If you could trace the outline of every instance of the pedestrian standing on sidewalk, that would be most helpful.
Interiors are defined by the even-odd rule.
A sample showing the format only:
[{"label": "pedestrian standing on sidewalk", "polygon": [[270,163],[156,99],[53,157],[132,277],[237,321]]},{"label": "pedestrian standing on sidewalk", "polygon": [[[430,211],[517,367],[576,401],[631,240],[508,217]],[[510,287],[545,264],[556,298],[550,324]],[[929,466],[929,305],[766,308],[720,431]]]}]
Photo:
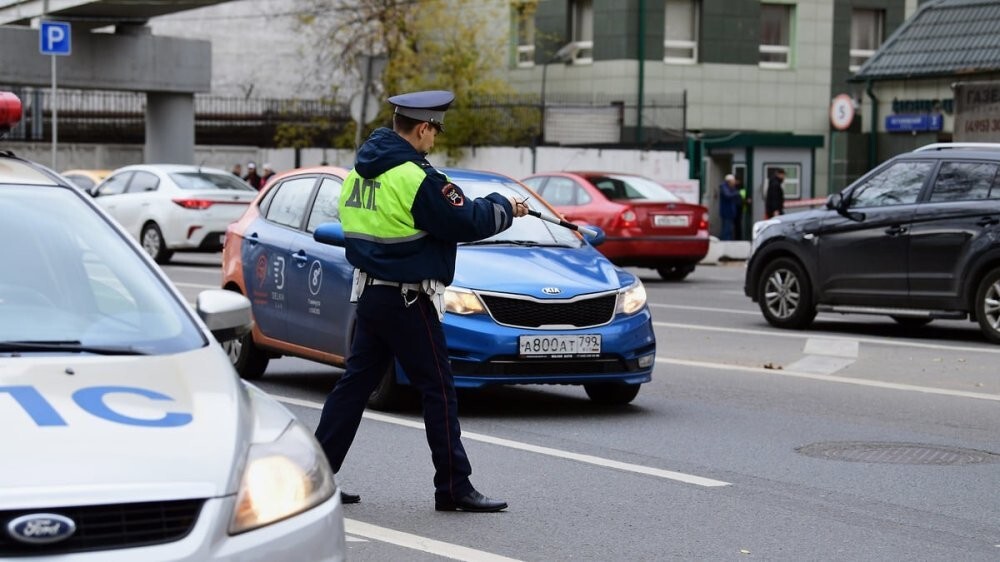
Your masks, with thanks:
[{"label": "pedestrian standing on sidewalk", "polygon": [[742,207],[739,190],[736,184],[736,177],[732,174],[727,174],[719,188],[720,198],[719,196],[720,203],[719,214],[722,224],[720,239],[724,241],[734,240],[735,224]]},{"label": "pedestrian standing on sidewalk", "polygon": [[769,180],[766,193],[765,206],[765,218],[769,219],[784,214],[784,198],[783,183],[785,176],[785,172],[781,167],[773,170],[772,175]]}]

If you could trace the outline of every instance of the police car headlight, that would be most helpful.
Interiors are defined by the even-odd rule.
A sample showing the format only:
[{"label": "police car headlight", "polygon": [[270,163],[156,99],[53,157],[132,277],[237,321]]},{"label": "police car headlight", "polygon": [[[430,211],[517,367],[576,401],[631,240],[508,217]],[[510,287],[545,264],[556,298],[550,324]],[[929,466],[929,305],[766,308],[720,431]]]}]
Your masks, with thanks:
[{"label": "police car headlight", "polygon": [[473,292],[466,289],[454,288],[450,287],[446,289],[444,298],[446,311],[458,314],[465,315],[485,312],[485,308],[479,298]]},{"label": "police car headlight", "polygon": [[237,534],[267,525],[305,511],[329,499],[336,489],[332,471],[322,451],[313,437],[299,421],[291,424],[278,439],[272,442],[252,444],[249,450],[232,520],[229,526],[229,534]]},{"label": "police car headlight", "polygon": [[637,279],[635,284],[627,288],[620,291],[616,313],[632,314],[642,309],[645,305],[647,301],[647,294],[641,281]]}]

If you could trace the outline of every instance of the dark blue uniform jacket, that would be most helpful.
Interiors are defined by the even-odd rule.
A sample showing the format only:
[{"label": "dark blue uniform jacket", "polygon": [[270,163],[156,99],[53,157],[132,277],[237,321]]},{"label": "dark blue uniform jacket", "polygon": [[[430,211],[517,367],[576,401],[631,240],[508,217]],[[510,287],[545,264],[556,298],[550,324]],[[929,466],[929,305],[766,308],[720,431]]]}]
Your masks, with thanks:
[{"label": "dark blue uniform jacket", "polygon": [[[355,238],[346,238],[346,257],[351,264],[377,279],[415,283],[429,278],[450,284],[454,277],[457,243],[487,238],[510,227],[513,219],[513,210],[507,197],[497,193],[471,200],[467,199],[462,191],[437,170],[406,140],[389,128],[378,128],[366,141],[359,150],[354,170],[366,179],[373,179],[401,164],[412,162],[420,166],[426,173],[411,207],[415,227],[429,234],[414,240],[389,244]],[[392,189],[396,186],[382,184],[381,189]]]}]

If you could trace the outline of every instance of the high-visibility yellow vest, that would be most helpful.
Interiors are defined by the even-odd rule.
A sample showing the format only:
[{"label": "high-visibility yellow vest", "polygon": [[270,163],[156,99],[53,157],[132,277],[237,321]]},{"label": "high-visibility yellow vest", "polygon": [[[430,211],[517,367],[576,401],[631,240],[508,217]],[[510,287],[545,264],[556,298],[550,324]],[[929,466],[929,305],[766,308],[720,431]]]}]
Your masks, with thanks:
[{"label": "high-visibility yellow vest", "polygon": [[338,206],[345,238],[357,238],[384,244],[390,244],[410,241],[426,236],[426,232],[415,228],[411,209],[418,190],[427,173],[418,165],[412,162],[405,162],[374,178],[368,179],[362,177],[352,168],[344,182]]}]

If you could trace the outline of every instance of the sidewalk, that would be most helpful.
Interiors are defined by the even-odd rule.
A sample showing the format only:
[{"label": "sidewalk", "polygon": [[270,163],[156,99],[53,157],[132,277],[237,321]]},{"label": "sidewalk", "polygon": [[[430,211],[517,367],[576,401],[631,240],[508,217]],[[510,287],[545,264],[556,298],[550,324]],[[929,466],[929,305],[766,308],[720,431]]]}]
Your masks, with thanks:
[{"label": "sidewalk", "polygon": [[710,245],[708,253],[698,265],[715,265],[720,262],[741,261],[745,261],[749,256],[751,245],[750,241],[721,241],[714,236],[710,238]]}]

